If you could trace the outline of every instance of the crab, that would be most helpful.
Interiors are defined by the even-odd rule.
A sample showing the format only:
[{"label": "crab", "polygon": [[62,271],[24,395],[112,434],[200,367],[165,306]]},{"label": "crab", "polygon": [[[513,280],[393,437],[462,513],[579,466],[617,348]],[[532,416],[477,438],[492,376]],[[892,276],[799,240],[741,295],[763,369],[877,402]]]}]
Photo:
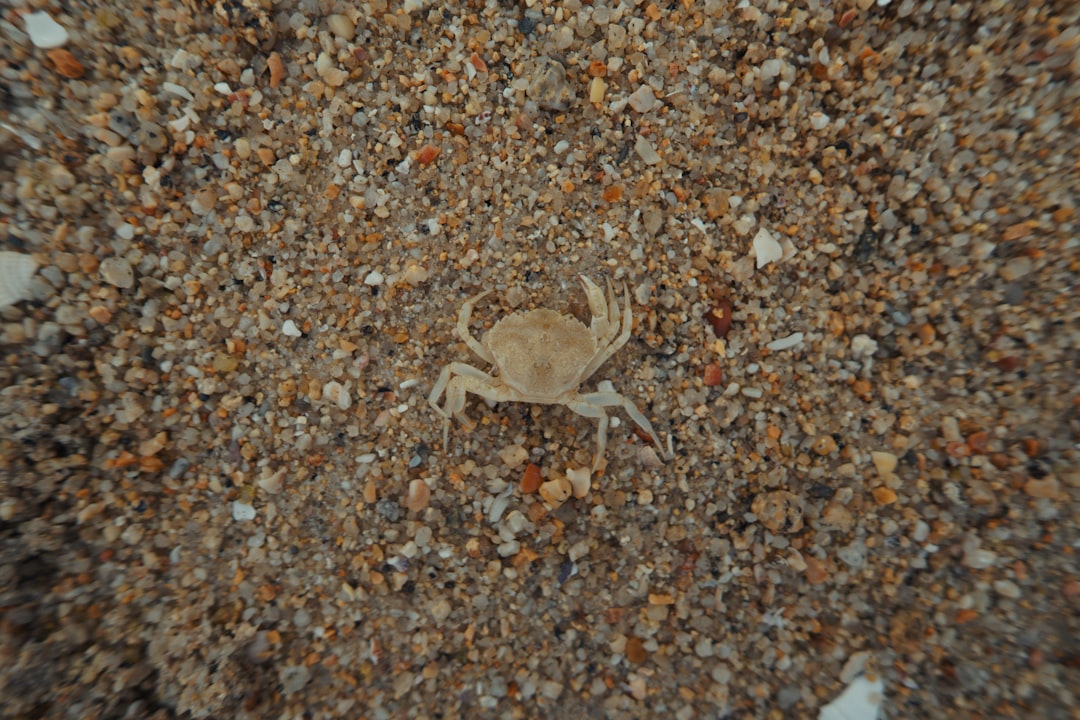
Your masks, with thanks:
[{"label": "crab", "polygon": [[[597,392],[579,393],[577,388],[630,339],[632,318],[629,293],[624,284],[625,306],[621,314],[611,282],[607,283],[607,295],[592,281],[583,274],[580,278],[592,315],[591,325],[587,327],[575,318],[546,308],[515,313],[500,320],[477,341],[469,332],[469,323],[475,304],[492,291],[487,290],[472,297],[461,306],[457,321],[457,332],[473,352],[494,368],[490,373],[461,362],[452,362],[443,368],[428,398],[433,409],[443,417],[443,448],[447,447],[450,422],[455,417],[471,431],[476,424],[464,414],[466,395],[471,393],[495,402],[519,402],[565,406],[577,414],[598,420],[597,451],[592,467],[593,473],[601,466],[606,447],[609,422],[606,408],[620,408],[646,433],[663,456],[663,447],[650,422],[631,401],[617,392],[609,381],[600,381]],[[445,402],[440,408],[439,401],[445,393]]]}]

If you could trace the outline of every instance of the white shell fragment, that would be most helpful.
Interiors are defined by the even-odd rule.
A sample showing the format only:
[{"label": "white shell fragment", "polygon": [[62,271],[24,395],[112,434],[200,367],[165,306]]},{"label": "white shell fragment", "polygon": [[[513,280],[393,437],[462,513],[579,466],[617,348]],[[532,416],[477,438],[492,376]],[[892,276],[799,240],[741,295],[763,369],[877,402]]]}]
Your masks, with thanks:
[{"label": "white shell fragment", "polygon": [[767,344],[767,348],[772,351],[776,351],[785,350],[795,346],[802,342],[804,337],[802,332],[796,332],[786,337],[775,340]]},{"label": "white shell fragment", "polygon": [[879,716],[880,707],[884,699],[884,685],[880,678],[872,681],[862,677],[856,677],[838,698],[821,709],[817,720],[876,720]]},{"label": "white shell fragment", "polygon": [[783,255],[783,251],[782,247],[767,229],[761,228],[755,236],[753,240],[753,249],[756,259],[756,265],[758,269],[763,267],[770,263],[781,259]]},{"label": "white shell fragment", "polygon": [[63,46],[69,39],[69,35],[65,28],[54,20],[46,11],[36,11],[23,16],[25,31],[36,48],[51,49]]},{"label": "white shell fragment", "polygon": [[36,271],[38,266],[32,256],[26,254],[8,251],[0,251],[0,308],[7,307],[30,297],[30,287],[32,278]]},{"label": "white shell fragment", "polygon": [[580,468],[568,468],[566,472],[567,478],[571,485],[574,498],[582,498],[586,496],[591,488],[591,471],[587,466]]}]

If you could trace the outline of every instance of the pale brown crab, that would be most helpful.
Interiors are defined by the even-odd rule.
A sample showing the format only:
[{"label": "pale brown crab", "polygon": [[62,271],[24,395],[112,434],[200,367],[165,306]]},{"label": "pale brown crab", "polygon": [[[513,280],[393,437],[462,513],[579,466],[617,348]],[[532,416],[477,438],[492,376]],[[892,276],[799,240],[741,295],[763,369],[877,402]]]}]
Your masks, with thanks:
[{"label": "pale brown crab", "polygon": [[[605,450],[609,420],[605,408],[620,407],[653,440],[662,456],[663,448],[649,421],[630,400],[617,393],[609,381],[599,383],[597,392],[578,394],[578,387],[630,339],[632,319],[629,294],[624,285],[625,305],[621,318],[616,296],[609,280],[606,300],[601,289],[587,277],[579,276],[593,317],[589,328],[573,317],[547,309],[516,312],[500,320],[478,341],[470,334],[468,325],[475,304],[492,291],[484,291],[466,301],[459,312],[457,329],[460,336],[473,352],[494,367],[490,374],[464,363],[454,362],[444,367],[429,396],[429,403],[444,418],[443,444],[446,448],[450,419],[457,417],[470,430],[476,425],[464,413],[466,394],[473,393],[495,402],[520,402],[563,405],[583,416],[598,419],[597,451],[592,470],[600,468]],[[437,402],[445,392],[446,400],[441,408]]]}]

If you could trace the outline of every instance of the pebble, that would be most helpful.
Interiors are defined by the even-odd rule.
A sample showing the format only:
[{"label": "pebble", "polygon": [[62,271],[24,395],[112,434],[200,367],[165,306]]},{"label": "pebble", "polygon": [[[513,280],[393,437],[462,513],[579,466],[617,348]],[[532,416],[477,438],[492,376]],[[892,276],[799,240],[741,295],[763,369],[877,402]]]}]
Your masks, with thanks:
[{"label": "pebble", "polygon": [[568,480],[572,488],[572,493],[575,498],[582,498],[587,495],[591,487],[591,473],[589,468],[581,467],[583,468],[567,468],[566,475]]},{"label": "pebble", "polygon": [[281,692],[287,696],[298,692],[304,688],[309,682],[311,678],[311,672],[308,667],[301,665],[289,665],[282,667],[279,677],[281,684]]},{"label": "pebble", "polygon": [[767,344],[767,349],[774,351],[779,351],[789,349],[802,343],[804,336],[802,332],[797,332],[788,336],[773,341]]},{"label": "pebble", "polygon": [[838,449],[838,445],[835,439],[830,435],[820,435],[814,441],[812,447],[814,452],[821,456],[830,455]]},{"label": "pebble", "polygon": [[100,263],[99,270],[104,281],[113,286],[122,289],[130,289],[134,284],[134,273],[130,264],[125,258],[117,257],[109,257]]},{"label": "pebble", "polygon": [[1022,591],[1019,585],[1012,581],[1007,579],[994,581],[993,587],[996,592],[1003,597],[1011,599],[1018,599],[1022,596]]},{"label": "pebble", "polygon": [[24,28],[28,36],[35,47],[46,49],[58,48],[66,44],[70,38],[66,29],[56,21],[46,11],[36,11],[23,15]]},{"label": "pebble", "polygon": [[440,598],[431,605],[430,613],[436,624],[440,625],[448,619],[452,610],[450,602],[445,598]]},{"label": "pebble", "polygon": [[383,274],[374,270],[369,272],[367,276],[364,279],[364,284],[371,286],[379,286],[383,284],[385,278],[384,278]]},{"label": "pebble", "polygon": [[880,451],[871,451],[871,459],[880,477],[886,478],[893,474],[898,464],[898,459],[896,455],[892,453]]},{"label": "pebble", "polygon": [[290,319],[285,321],[282,326],[282,333],[288,337],[300,337],[304,334],[297,326],[293,320]]},{"label": "pebble", "polygon": [[660,163],[662,158],[657,152],[654,147],[643,135],[639,135],[635,142],[635,151],[644,163],[648,165],[655,165]]},{"label": "pebble", "polygon": [[999,268],[999,276],[1007,282],[1013,282],[1029,275],[1033,269],[1033,264],[1031,258],[1022,255],[1010,259]]},{"label": "pebble", "polygon": [[351,41],[355,38],[356,32],[356,28],[354,23],[348,16],[341,14],[331,14],[326,17],[328,27],[332,33],[346,41]]},{"label": "pebble", "polygon": [[628,97],[628,103],[636,112],[643,113],[649,112],[662,105],[656,97],[652,89],[649,85],[641,85]]},{"label": "pebble", "polygon": [[777,242],[770,231],[765,228],[761,228],[754,237],[753,242],[753,250],[756,260],[756,267],[760,269],[775,261],[780,260],[783,256],[783,249],[779,242]]},{"label": "pebble", "polygon": [[554,479],[548,481],[541,484],[539,488],[539,493],[545,502],[554,509],[556,509],[566,502],[571,496],[573,492],[573,487],[567,478],[563,476],[559,476]]},{"label": "pebble", "polygon": [[539,107],[548,110],[566,110],[577,99],[566,78],[566,71],[564,66],[556,60],[549,58],[540,58],[536,63],[532,78],[527,88],[527,96],[537,103]]},{"label": "pebble", "polygon": [[723,372],[721,366],[717,363],[708,363],[703,370],[703,384],[707,387],[714,387],[723,384]]},{"label": "pebble", "polygon": [[499,452],[499,456],[506,465],[512,469],[515,469],[527,461],[529,457],[529,453],[523,446],[515,444],[502,448]]},{"label": "pebble", "polygon": [[751,505],[751,510],[761,523],[772,532],[797,533],[803,528],[803,513],[800,498],[787,491],[773,491],[760,494],[755,497]]},{"label": "pebble", "polygon": [[430,486],[422,479],[417,478],[410,481],[408,492],[405,504],[407,509],[412,512],[419,512],[427,508],[430,501],[431,493]]},{"label": "pebble", "polygon": [[531,463],[526,467],[520,482],[520,489],[523,494],[531,494],[538,491],[540,486],[543,481],[539,466]]},{"label": "pebble", "polygon": [[234,520],[242,522],[254,520],[256,516],[256,512],[254,507],[248,504],[237,501],[232,502],[232,515]]},{"label": "pebble", "polygon": [[14,304],[31,297],[31,281],[38,268],[37,263],[31,255],[9,251],[0,251],[0,309]]},{"label": "pebble", "polygon": [[715,336],[721,339],[726,338],[731,327],[733,307],[731,301],[725,298],[718,301],[714,304],[706,314],[706,319],[713,330]]},{"label": "pebble", "polygon": [[871,357],[877,352],[879,345],[877,341],[865,334],[858,334],[852,338],[851,345],[851,353],[854,358],[867,358]]}]

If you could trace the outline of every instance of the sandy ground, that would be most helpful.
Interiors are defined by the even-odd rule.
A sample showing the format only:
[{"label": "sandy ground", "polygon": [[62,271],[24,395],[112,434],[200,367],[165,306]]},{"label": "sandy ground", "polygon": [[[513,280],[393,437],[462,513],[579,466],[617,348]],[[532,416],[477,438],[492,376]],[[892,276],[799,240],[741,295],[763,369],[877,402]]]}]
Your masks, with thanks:
[{"label": "sandy ground", "polygon": [[[634,717],[812,718],[851,684],[880,704],[850,718],[1076,718],[1080,684],[1078,199],[1080,195],[1080,10],[1074,2],[683,0],[670,3],[361,2],[65,3],[14,0],[0,7],[0,250],[34,258],[31,279],[5,254],[0,286],[0,351],[0,716],[13,718]],[[601,469],[591,475],[597,422],[560,405],[490,402],[471,394],[444,447],[442,419],[426,400],[442,368],[455,361],[491,371],[454,329],[463,302],[484,289],[469,326],[478,338],[503,316],[545,307],[592,324],[580,273],[630,299],[630,340],[580,385],[586,394],[607,380],[656,427],[660,449],[615,407]],[[487,383],[552,364],[576,375],[585,361],[557,335]]]}]

